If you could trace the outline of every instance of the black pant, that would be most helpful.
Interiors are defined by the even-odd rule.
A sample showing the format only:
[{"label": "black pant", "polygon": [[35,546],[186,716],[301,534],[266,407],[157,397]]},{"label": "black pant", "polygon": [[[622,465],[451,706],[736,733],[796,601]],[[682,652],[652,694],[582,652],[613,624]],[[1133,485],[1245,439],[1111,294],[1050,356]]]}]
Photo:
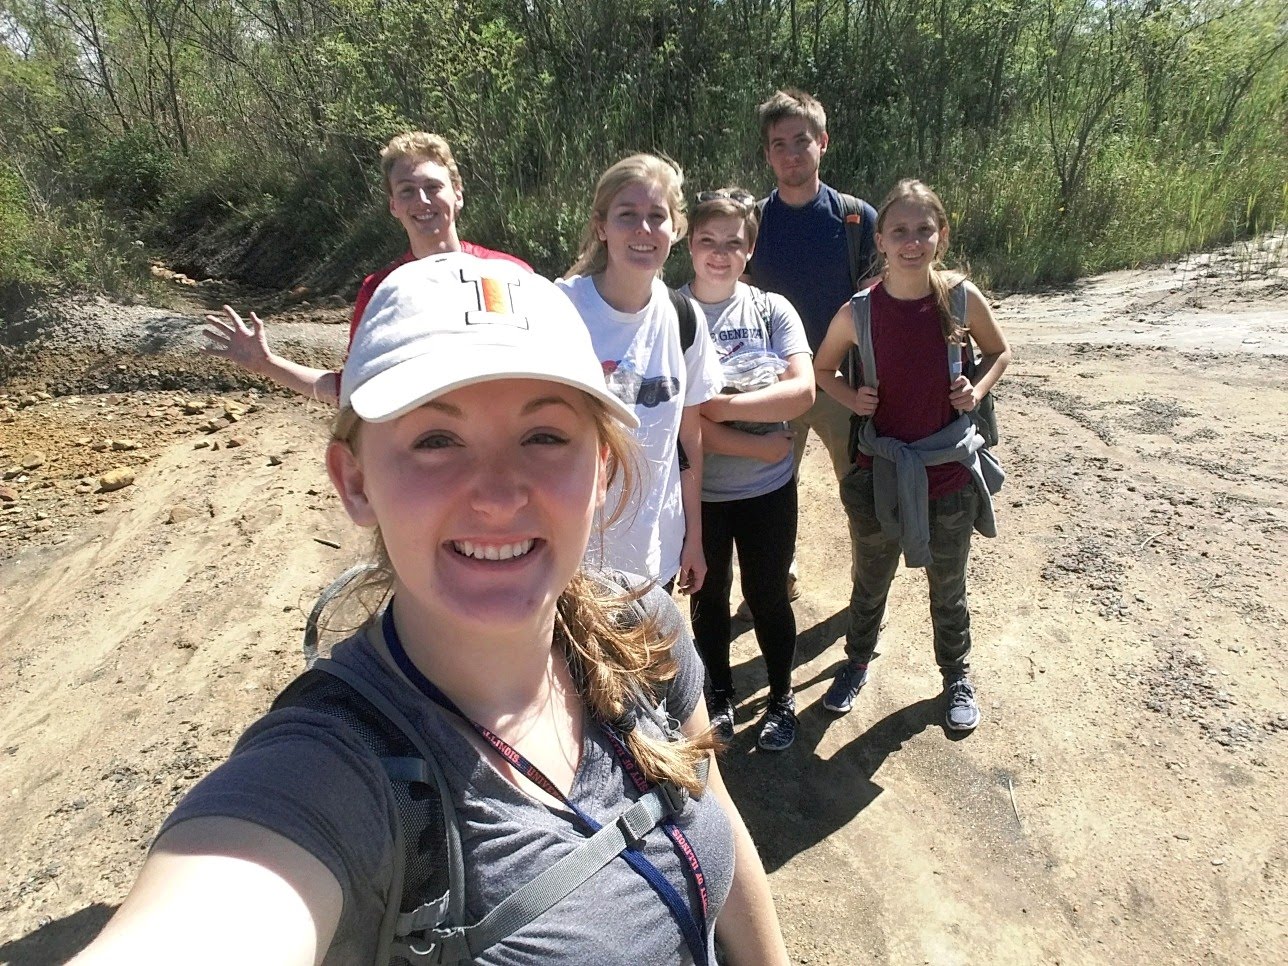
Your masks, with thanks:
[{"label": "black pant", "polygon": [[[968,672],[971,646],[970,618],[966,590],[966,570],[979,496],[973,483],[929,503],[929,518],[931,562],[925,569],[928,582],[936,662],[946,679]],[[847,514],[856,562],[849,614],[846,648],[848,658],[866,665],[873,655],[890,585],[897,569],[901,548],[897,538],[884,535],[875,514],[872,470],[856,466],[841,483],[841,499]]]},{"label": "black pant", "polygon": [[765,659],[771,693],[780,696],[790,691],[796,640],[795,620],[788,596],[788,571],[793,554],[797,529],[797,486],[794,478],[779,489],[759,497],[723,502],[702,502],[703,549],[708,569],[702,589],[691,599],[691,613],[696,644],[710,674],[713,690],[733,691],[730,664],[732,553],[736,545],[740,567],[742,592],[752,614],[756,638]]}]

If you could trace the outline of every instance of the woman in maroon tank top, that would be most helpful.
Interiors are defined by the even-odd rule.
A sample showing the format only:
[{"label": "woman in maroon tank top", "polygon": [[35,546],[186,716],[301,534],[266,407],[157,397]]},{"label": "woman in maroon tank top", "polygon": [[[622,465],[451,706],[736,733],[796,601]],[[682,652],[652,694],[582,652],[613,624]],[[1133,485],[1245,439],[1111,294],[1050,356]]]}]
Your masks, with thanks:
[{"label": "woman in maroon tank top", "polygon": [[[928,527],[928,553],[922,553],[928,580],[935,654],[945,687],[945,726],[955,731],[971,731],[979,722],[979,709],[968,674],[971,639],[965,580],[972,530],[989,496],[980,478],[975,431],[964,415],[974,410],[1000,377],[1010,360],[1010,349],[982,294],[972,283],[937,267],[949,239],[948,218],[939,197],[923,183],[907,178],[889,193],[879,212],[875,242],[884,262],[881,281],[855,299],[866,299],[878,387],[850,387],[837,371],[856,338],[855,311],[849,303],[836,314],[815,360],[818,386],[871,424],[866,436],[880,453],[859,451],[854,468],[840,486],[856,554],[846,647],[847,657],[823,700],[833,712],[847,713],[867,679],[889,590],[902,549],[911,558],[908,519],[923,520]],[[972,381],[950,362],[946,346],[963,344],[967,332],[984,355]],[[918,487],[905,488],[908,454],[916,455],[914,473],[924,464],[925,489],[914,505],[904,504]],[[897,493],[892,492],[895,473],[874,473],[874,461],[891,460],[894,453],[902,459]],[[965,318],[953,318],[952,288],[965,286]],[[897,506],[900,522],[878,521],[877,505]],[[959,455],[947,462],[940,461],[947,447]]]}]

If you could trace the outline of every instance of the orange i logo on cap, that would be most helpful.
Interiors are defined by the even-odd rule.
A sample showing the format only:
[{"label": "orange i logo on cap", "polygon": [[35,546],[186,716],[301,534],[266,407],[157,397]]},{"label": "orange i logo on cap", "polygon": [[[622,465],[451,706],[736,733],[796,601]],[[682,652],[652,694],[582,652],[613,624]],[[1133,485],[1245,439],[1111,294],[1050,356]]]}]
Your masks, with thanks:
[{"label": "orange i logo on cap", "polygon": [[487,275],[472,276],[463,269],[462,282],[474,284],[478,308],[466,312],[466,325],[491,324],[502,324],[525,329],[529,326],[526,316],[518,313],[515,307],[515,292],[523,282],[520,278],[504,279]]}]

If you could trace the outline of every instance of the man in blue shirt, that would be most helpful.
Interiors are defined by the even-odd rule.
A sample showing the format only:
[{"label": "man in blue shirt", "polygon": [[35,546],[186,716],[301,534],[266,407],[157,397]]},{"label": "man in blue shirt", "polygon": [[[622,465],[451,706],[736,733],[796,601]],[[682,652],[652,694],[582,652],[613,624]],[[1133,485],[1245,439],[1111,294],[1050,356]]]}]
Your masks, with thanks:
[{"label": "man in blue shirt", "polygon": [[[811,350],[816,353],[837,310],[846,303],[856,290],[847,241],[847,206],[840,193],[821,181],[818,168],[829,143],[824,109],[818,100],[801,90],[780,90],[757,108],[766,160],[776,175],[777,185],[764,202],[757,243],[747,271],[755,286],[785,295],[800,314]],[[809,430],[813,429],[828,450],[838,481],[848,473],[849,410],[820,390],[811,409],[790,424],[794,434],[794,460],[798,476]],[[858,202],[859,213],[849,212],[849,218],[861,218],[869,227],[875,224],[876,212],[865,202]],[[869,251],[860,251],[861,276],[871,275]],[[865,234],[866,247],[871,249],[870,231]]]}]

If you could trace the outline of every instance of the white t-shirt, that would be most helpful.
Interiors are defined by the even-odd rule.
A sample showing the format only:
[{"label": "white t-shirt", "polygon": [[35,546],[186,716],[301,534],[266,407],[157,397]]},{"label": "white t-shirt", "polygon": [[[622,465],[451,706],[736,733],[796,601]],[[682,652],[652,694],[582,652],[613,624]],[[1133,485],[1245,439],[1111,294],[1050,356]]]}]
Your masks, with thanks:
[{"label": "white t-shirt", "polygon": [[[685,529],[677,445],[683,407],[696,406],[718,394],[724,384],[720,364],[698,305],[693,306],[698,323],[693,343],[687,352],[682,352],[679,324],[664,282],[654,280],[651,300],[643,310],[633,313],[617,311],[603,300],[589,275],[558,281],[580,313],[588,329],[611,391],[634,409],[641,422],[635,433],[643,452],[637,504],[628,507],[615,524],[605,532],[602,547],[593,538],[587,556],[594,564],[669,581],[678,572]],[[606,506],[613,507],[619,494],[611,491]]]},{"label": "white t-shirt", "polygon": [[[699,303],[723,366],[736,355],[749,352],[770,353],[784,360],[796,354],[812,354],[800,316],[785,297],[774,293],[766,293],[739,282],[731,298],[717,303]],[[771,464],[749,457],[710,453],[704,455],[703,502],[720,502],[753,498],[773,492],[786,484],[793,475],[793,458],[790,451],[779,463]],[[686,284],[680,292],[691,296],[691,288]],[[772,424],[760,424],[758,430],[768,431]],[[732,377],[733,369],[725,375]]]}]

